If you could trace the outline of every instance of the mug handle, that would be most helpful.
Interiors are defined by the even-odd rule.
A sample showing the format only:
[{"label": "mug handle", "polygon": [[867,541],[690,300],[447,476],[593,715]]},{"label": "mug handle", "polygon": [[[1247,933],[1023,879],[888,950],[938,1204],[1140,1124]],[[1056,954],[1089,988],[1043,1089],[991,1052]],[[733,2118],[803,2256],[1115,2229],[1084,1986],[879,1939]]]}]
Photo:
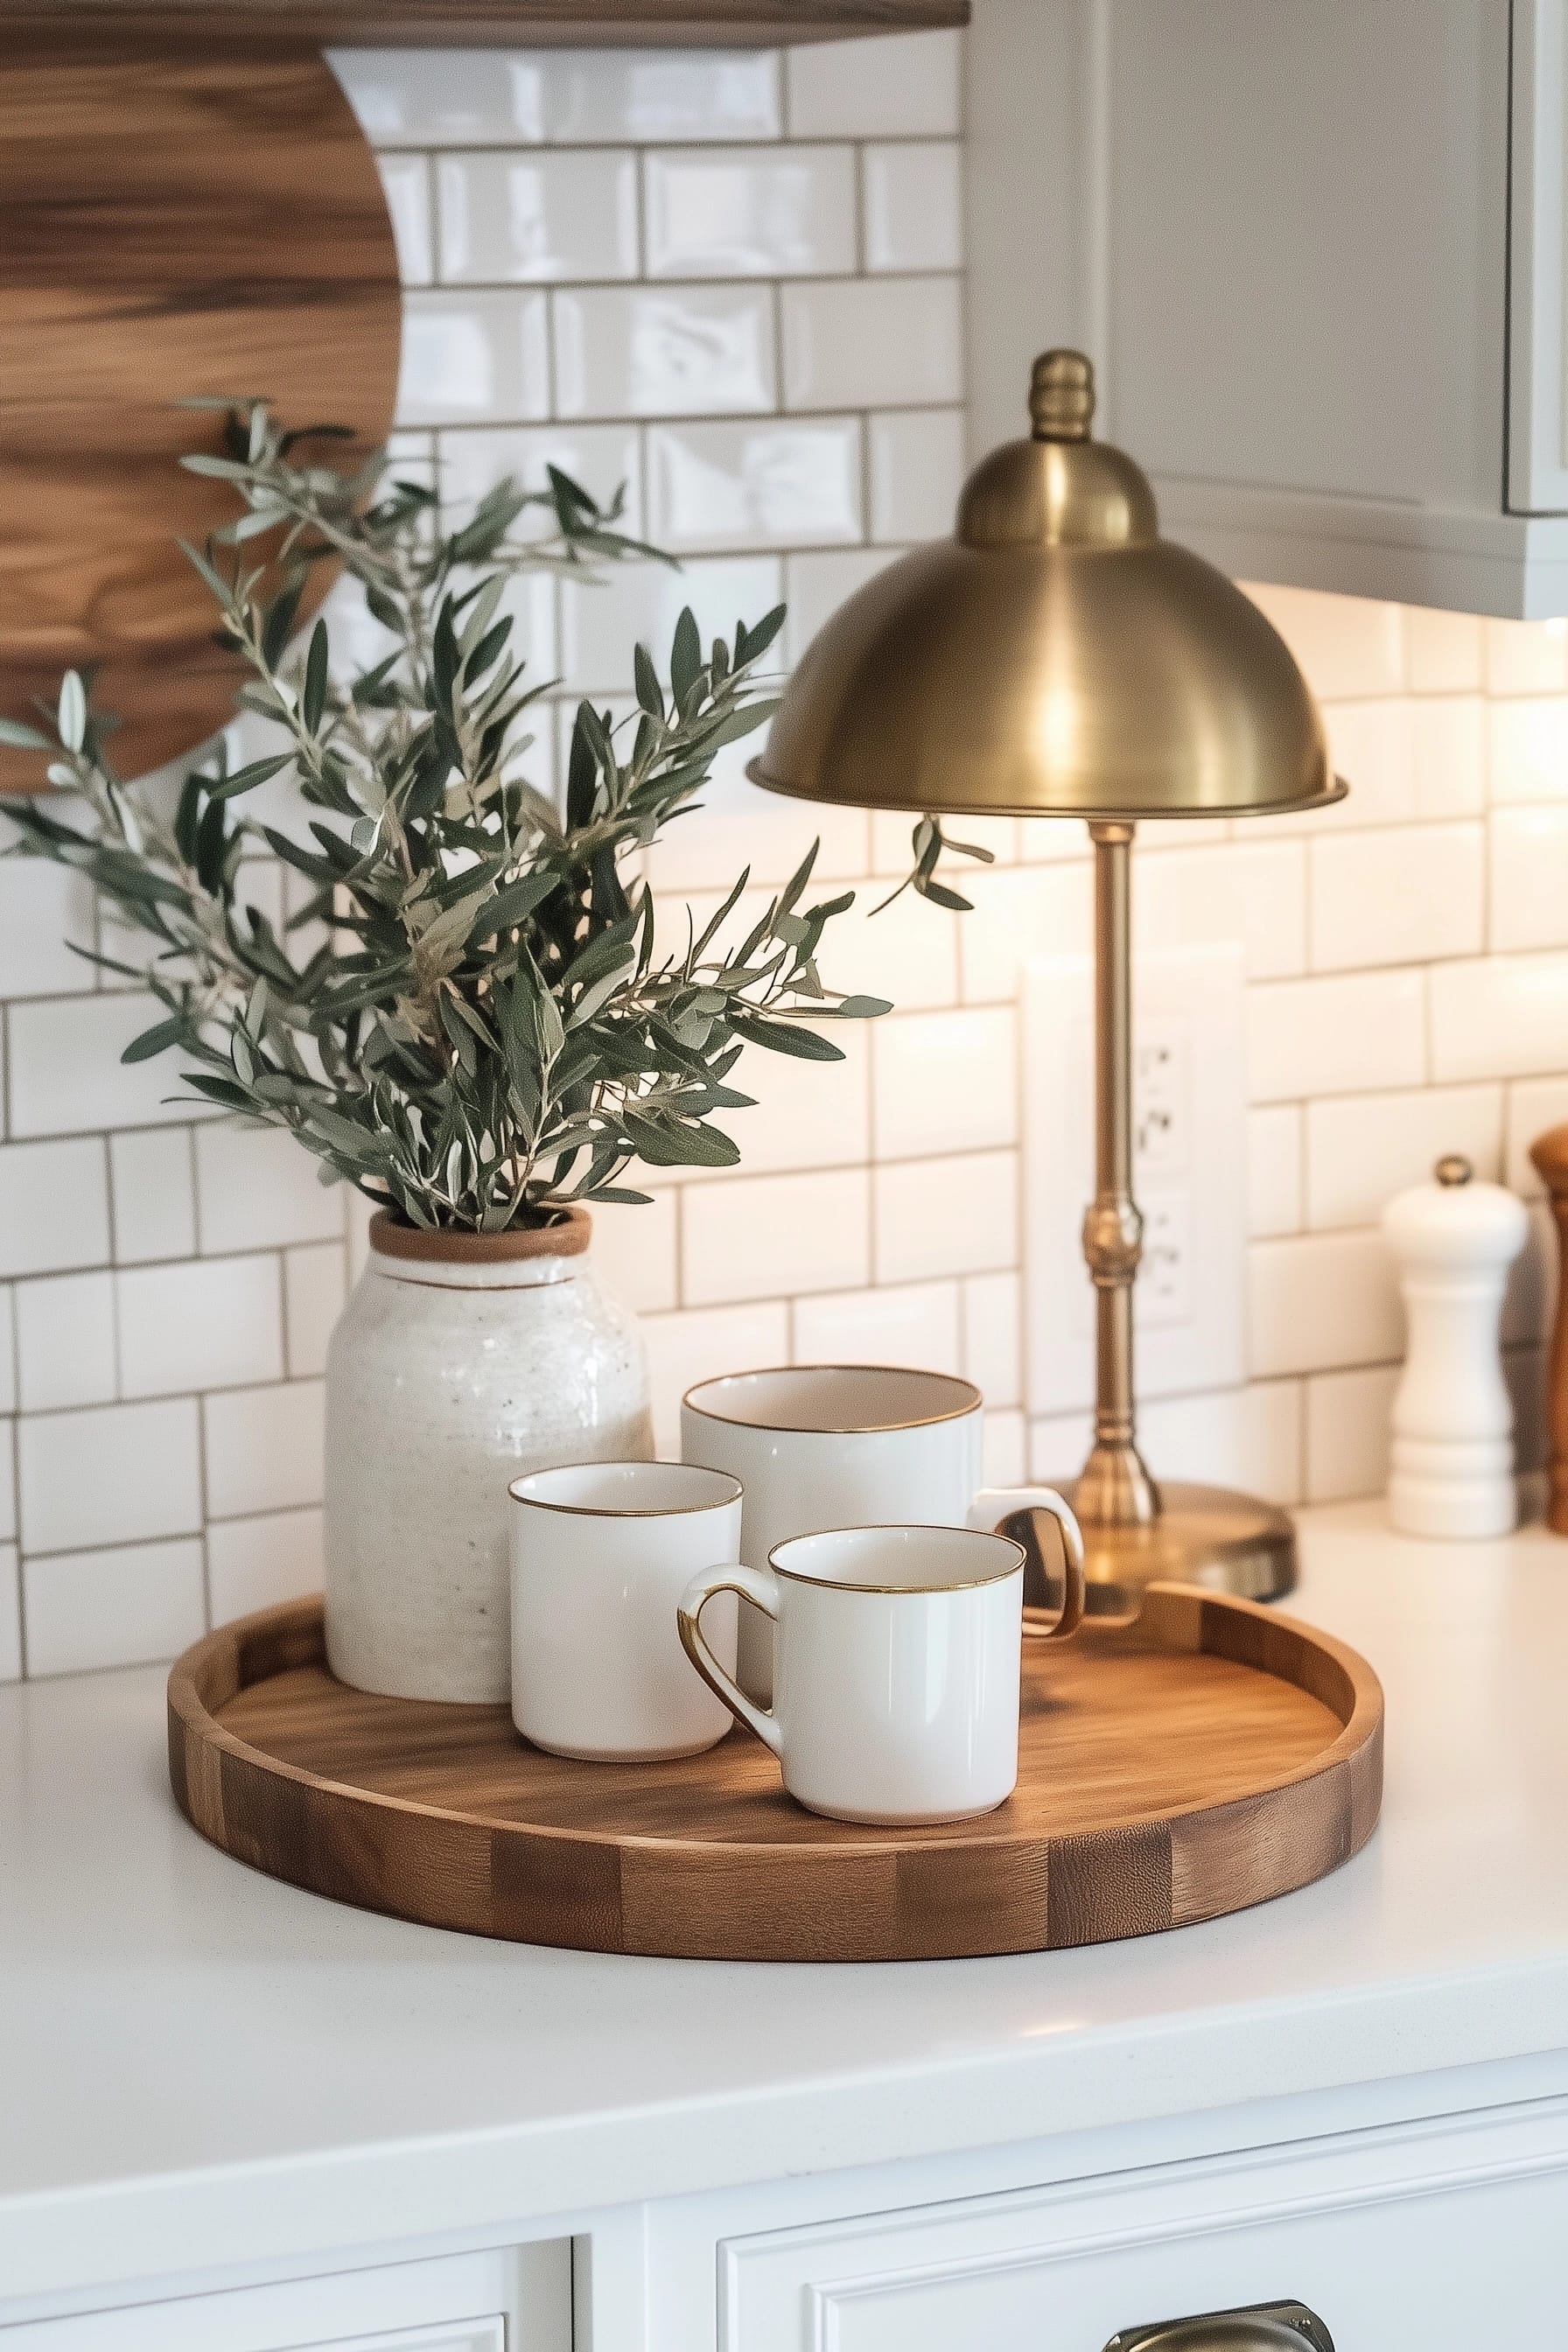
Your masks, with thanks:
[{"label": "mug handle", "polygon": [[1058,1493],[1044,1486],[983,1489],[970,1508],[968,1526],[984,1531],[1005,1531],[1005,1522],[1016,1513],[1044,1512],[1057,1521],[1061,1535],[1065,1563],[1064,1599],[1056,1620],[1044,1626],[1026,1616],[1023,1626],[1024,1635],[1038,1639],[1065,1639],[1077,1630],[1084,1615],[1086,1592],[1084,1554],[1081,1532],[1074,1513]]},{"label": "mug handle", "polygon": [[781,1735],[774,1715],[756,1706],[723,1669],[700,1629],[700,1612],[710,1598],[730,1591],[750,1601],[774,1622],[778,1622],[778,1587],[773,1573],[733,1563],[718,1566],[693,1578],[682,1595],[676,1612],[680,1642],[693,1666],[724,1705],[777,1756],[781,1755]]}]

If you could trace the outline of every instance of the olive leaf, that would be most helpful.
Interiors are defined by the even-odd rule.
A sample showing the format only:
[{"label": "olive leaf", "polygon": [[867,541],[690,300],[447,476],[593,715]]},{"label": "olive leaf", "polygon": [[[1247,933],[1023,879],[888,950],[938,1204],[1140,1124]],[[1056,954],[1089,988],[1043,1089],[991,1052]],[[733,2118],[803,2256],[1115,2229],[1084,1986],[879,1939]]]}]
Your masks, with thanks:
[{"label": "olive leaf", "polygon": [[[178,1049],[190,1097],[241,1124],[283,1128],[317,1158],[323,1181],[349,1182],[411,1224],[490,1232],[551,1222],[572,1201],[647,1199],[626,1177],[632,1168],[731,1167],[739,1149],[718,1120],[753,1101],[731,1077],[746,1049],[827,1062],[841,1055],[821,1027],[884,1013],[883,999],[826,989],[816,967],[825,935],[853,895],[809,896],[816,848],[760,910],[744,871],[701,929],[666,944],[640,856],[668,824],[697,807],[719,751],[763,724],[774,708],[759,667],[784,624],[783,606],[705,646],[692,613],[679,615],[663,674],[647,646],[633,649],[630,718],[582,702],[571,733],[563,811],[530,775],[529,713],[548,682],[527,678],[504,605],[509,581],[530,571],[597,572],[658,553],[620,531],[621,497],[603,505],[557,467],[539,491],[502,480],[458,521],[426,486],[387,476],[382,453],[359,459],[336,426],[287,431],[259,400],[226,415],[224,452],[184,461],[234,489],[241,510],[190,557],[247,673],[240,703],[268,724],[279,747],[231,770],[222,754],[187,777],[173,814],[115,775],[86,681],[67,674],[49,735],[17,719],[0,719],[0,745],[57,751],[48,773],[87,805],[86,827],[24,800],[12,803],[16,850],[85,871],[143,961],[93,958],[118,975],[143,978],[160,1013],[124,1050],[128,1063]],[[372,663],[335,662],[329,621],[316,617],[301,653],[292,640],[316,571],[327,557],[342,564],[386,639]],[[247,898],[257,859],[281,862],[293,897],[281,930]],[[945,905],[940,826],[917,829],[913,887]],[[247,812],[250,794],[285,778],[296,795],[298,822],[261,822]]]}]

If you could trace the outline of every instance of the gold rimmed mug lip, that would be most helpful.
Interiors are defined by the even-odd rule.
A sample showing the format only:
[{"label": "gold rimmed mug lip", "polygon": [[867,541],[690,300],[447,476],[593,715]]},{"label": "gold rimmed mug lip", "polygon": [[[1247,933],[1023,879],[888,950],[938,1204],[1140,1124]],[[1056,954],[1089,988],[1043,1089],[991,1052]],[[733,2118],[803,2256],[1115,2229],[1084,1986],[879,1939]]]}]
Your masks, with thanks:
[{"label": "gold rimmed mug lip", "polygon": [[[723,1425],[785,1435],[841,1436],[887,1434],[963,1419],[984,1405],[981,1390],[962,1376],[916,1367],[862,1362],[763,1366],[707,1377],[683,1392],[682,1408]],[[963,1400],[946,1410],[899,1419],[876,1421],[866,1418],[842,1423],[809,1423],[751,1419],[720,1412],[699,1400],[704,1392],[752,1381],[825,1374],[868,1374],[930,1382],[959,1392]]]},{"label": "gold rimmed mug lip", "polygon": [[[811,1530],[785,1538],[769,1551],[767,1563],[773,1573],[783,1579],[825,1590],[918,1598],[975,1590],[1005,1581],[1013,1575],[1022,1573],[1027,1563],[1027,1552],[1016,1540],[991,1530],[941,1527],[913,1522],[868,1522],[852,1526]],[[790,1549],[830,1538],[912,1533],[951,1537],[1002,1547],[1014,1555],[1011,1565],[984,1576],[922,1585],[897,1585],[817,1576],[780,1564],[779,1553]]]},{"label": "gold rimmed mug lip", "polygon": [[[542,1469],[521,1475],[508,1484],[508,1496],[521,1505],[566,1515],[620,1519],[690,1517],[708,1510],[726,1508],[743,1499],[742,1483],[729,1473],[710,1469],[705,1465],[627,1459],[591,1463],[550,1465]],[[659,1506],[620,1505],[614,1502],[566,1502],[519,1491],[533,1481],[568,1472],[642,1470],[680,1471],[696,1480],[717,1482],[729,1490],[703,1501]]]}]

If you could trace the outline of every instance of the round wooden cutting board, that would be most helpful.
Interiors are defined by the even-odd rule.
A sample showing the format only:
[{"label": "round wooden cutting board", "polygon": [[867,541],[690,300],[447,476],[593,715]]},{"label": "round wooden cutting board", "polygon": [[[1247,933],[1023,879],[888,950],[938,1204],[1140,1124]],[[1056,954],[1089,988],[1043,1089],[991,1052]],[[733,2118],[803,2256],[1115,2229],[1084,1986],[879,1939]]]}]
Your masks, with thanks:
[{"label": "round wooden cutting board", "polygon": [[774,1759],[755,1738],[737,1730],[707,1755],[658,1764],[607,1766],[561,1761],[521,1745],[505,1711],[376,1698],[334,1683],[324,1667],[321,1601],[293,1602],[214,1633],[179,1661],[169,1680],[170,1772],[178,1802],[203,1834],[253,1867],[332,1898],[434,1926],[576,1948],[679,1957],[810,1961],[952,1958],[1070,1946],[1154,1932],[1257,1904],[1320,1877],[1362,1848],[1381,1804],[1383,1697],[1375,1675],[1354,1652],[1289,1619],[1193,1588],[1153,1586],[1136,1626],[1090,1622],[1070,1644],[1026,1643],[1019,1787],[1005,1807],[972,1822],[901,1832],[842,1825],[805,1813],[783,1793]]},{"label": "round wooden cutting board", "polygon": [[[198,38],[167,52],[90,47],[27,31],[6,45],[0,99],[0,714],[31,719],[34,695],[52,700],[65,669],[97,663],[96,700],[122,718],[110,752],[122,776],[141,774],[205,741],[231,717],[237,668],[213,644],[214,605],[177,542],[195,543],[237,510],[232,491],[179,467],[182,453],[219,447],[217,419],[176,406],[187,398],[268,396],[289,425],[348,424],[370,446],[384,440],[394,416],[401,330],[396,251],[375,161],[331,70],[321,58],[209,55]],[[0,790],[31,790],[42,783],[43,759],[0,750]],[[331,584],[323,565],[311,601]]]}]

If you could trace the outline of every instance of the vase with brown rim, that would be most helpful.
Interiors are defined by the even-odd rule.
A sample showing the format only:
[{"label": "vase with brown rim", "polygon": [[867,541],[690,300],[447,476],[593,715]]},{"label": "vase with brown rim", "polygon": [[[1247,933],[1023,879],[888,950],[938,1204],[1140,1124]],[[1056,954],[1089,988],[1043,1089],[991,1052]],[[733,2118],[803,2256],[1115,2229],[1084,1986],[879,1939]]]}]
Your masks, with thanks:
[{"label": "vase with brown rim", "polygon": [[415,1229],[381,1212],[372,1220],[368,1259],[331,1342],[326,1381],[325,1622],[328,1663],[338,1679],[361,1689],[410,1699],[504,1703],[510,1685],[507,1485],[521,1473],[575,1460],[650,1458],[653,1449],[645,1355],[634,1317],[600,1279],[591,1258],[589,1213],[574,1206],[548,1226],[491,1234]]}]

